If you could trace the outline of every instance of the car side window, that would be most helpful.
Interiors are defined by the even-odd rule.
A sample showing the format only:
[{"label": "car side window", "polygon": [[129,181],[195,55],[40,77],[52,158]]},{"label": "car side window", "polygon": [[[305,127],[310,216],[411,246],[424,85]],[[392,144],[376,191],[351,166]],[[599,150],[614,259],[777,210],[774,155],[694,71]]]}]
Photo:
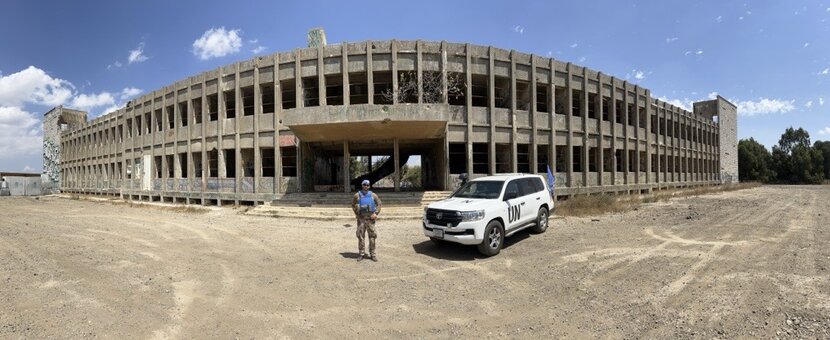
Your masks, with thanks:
[{"label": "car side window", "polygon": [[535,187],[535,192],[545,191],[545,187],[541,179],[539,178],[533,178],[530,180],[534,183]]},{"label": "car side window", "polygon": [[520,188],[521,186],[521,191],[520,196],[524,196],[532,194],[536,192],[537,192],[536,187],[533,181],[533,178],[524,178],[520,179],[521,183]]},{"label": "car side window", "polygon": [[519,186],[519,181],[521,180],[514,180],[509,182],[506,188],[505,194],[505,198],[508,194],[514,193],[518,196],[522,196]]}]

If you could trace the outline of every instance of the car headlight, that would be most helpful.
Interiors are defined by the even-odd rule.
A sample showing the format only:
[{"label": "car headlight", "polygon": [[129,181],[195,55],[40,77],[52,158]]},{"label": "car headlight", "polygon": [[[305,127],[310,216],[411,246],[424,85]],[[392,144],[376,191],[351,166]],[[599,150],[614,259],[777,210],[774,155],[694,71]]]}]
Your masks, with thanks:
[{"label": "car headlight", "polygon": [[476,221],[480,220],[484,218],[485,214],[484,210],[479,210],[475,211],[464,211],[460,212],[462,219],[462,221],[466,222],[467,221]]}]

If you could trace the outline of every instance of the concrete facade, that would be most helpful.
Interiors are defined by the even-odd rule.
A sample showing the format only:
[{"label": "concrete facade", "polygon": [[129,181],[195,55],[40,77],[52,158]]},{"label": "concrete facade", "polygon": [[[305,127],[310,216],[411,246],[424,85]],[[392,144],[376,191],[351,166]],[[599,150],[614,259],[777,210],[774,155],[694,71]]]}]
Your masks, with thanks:
[{"label": "concrete facade", "polygon": [[736,140],[735,128],[714,122],[735,122],[735,110],[720,109],[719,104],[709,113],[697,102],[693,113],[652,98],[648,89],[574,64],[494,47],[459,43],[391,40],[362,42],[304,48],[243,61],[190,77],[132,100],[124,107],[61,134],[61,189],[66,192],[111,194],[134,198],[208,204],[245,201],[268,201],[286,192],[324,190],[350,191],[356,176],[348,172],[350,156],[389,155],[389,166],[374,171],[394,178],[394,190],[399,190],[401,167],[409,156],[420,155],[424,190],[452,190],[463,172],[475,177],[504,172],[544,173],[548,165],[555,172],[557,195],[609,192],[645,192],[659,188],[719,184],[732,165],[721,158],[738,154],[720,147]]}]

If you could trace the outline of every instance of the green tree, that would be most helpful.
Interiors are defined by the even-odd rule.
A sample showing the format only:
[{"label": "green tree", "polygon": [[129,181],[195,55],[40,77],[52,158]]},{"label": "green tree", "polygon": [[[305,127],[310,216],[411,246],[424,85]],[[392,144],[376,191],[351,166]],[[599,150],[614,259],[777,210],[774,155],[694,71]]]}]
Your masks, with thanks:
[{"label": "green tree", "polygon": [[830,141],[816,141],[812,147],[817,150],[822,154],[823,158],[823,171],[825,180],[830,180]]},{"label": "green tree", "polygon": [[738,164],[740,181],[757,181],[766,182],[775,177],[775,173],[771,170],[772,162],[772,157],[770,153],[764,146],[753,139],[753,138],[739,140],[738,146]]},{"label": "green tree", "polygon": [[404,164],[402,171],[402,178],[401,176],[402,184],[406,187],[421,187],[421,167],[416,165],[411,166]]},{"label": "green tree", "polygon": [[774,146],[772,152],[772,159],[773,167],[777,175],[777,180],[782,182],[797,183],[807,183],[816,184],[821,183],[824,178],[824,170],[823,166],[824,160],[821,151],[812,147],[810,143],[809,133],[802,128],[796,129],[790,127],[782,135],[777,146]]}]

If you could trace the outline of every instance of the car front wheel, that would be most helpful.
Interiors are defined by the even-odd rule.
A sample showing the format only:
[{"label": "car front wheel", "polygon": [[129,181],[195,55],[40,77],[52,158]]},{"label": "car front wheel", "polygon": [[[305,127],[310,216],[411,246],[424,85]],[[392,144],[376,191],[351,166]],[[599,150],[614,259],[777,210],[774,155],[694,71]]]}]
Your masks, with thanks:
[{"label": "car front wheel", "polygon": [[496,255],[499,253],[503,245],[504,239],[504,231],[503,227],[499,221],[494,220],[489,223],[485,229],[484,234],[484,239],[481,244],[478,245],[478,249],[480,253],[488,257]]}]

